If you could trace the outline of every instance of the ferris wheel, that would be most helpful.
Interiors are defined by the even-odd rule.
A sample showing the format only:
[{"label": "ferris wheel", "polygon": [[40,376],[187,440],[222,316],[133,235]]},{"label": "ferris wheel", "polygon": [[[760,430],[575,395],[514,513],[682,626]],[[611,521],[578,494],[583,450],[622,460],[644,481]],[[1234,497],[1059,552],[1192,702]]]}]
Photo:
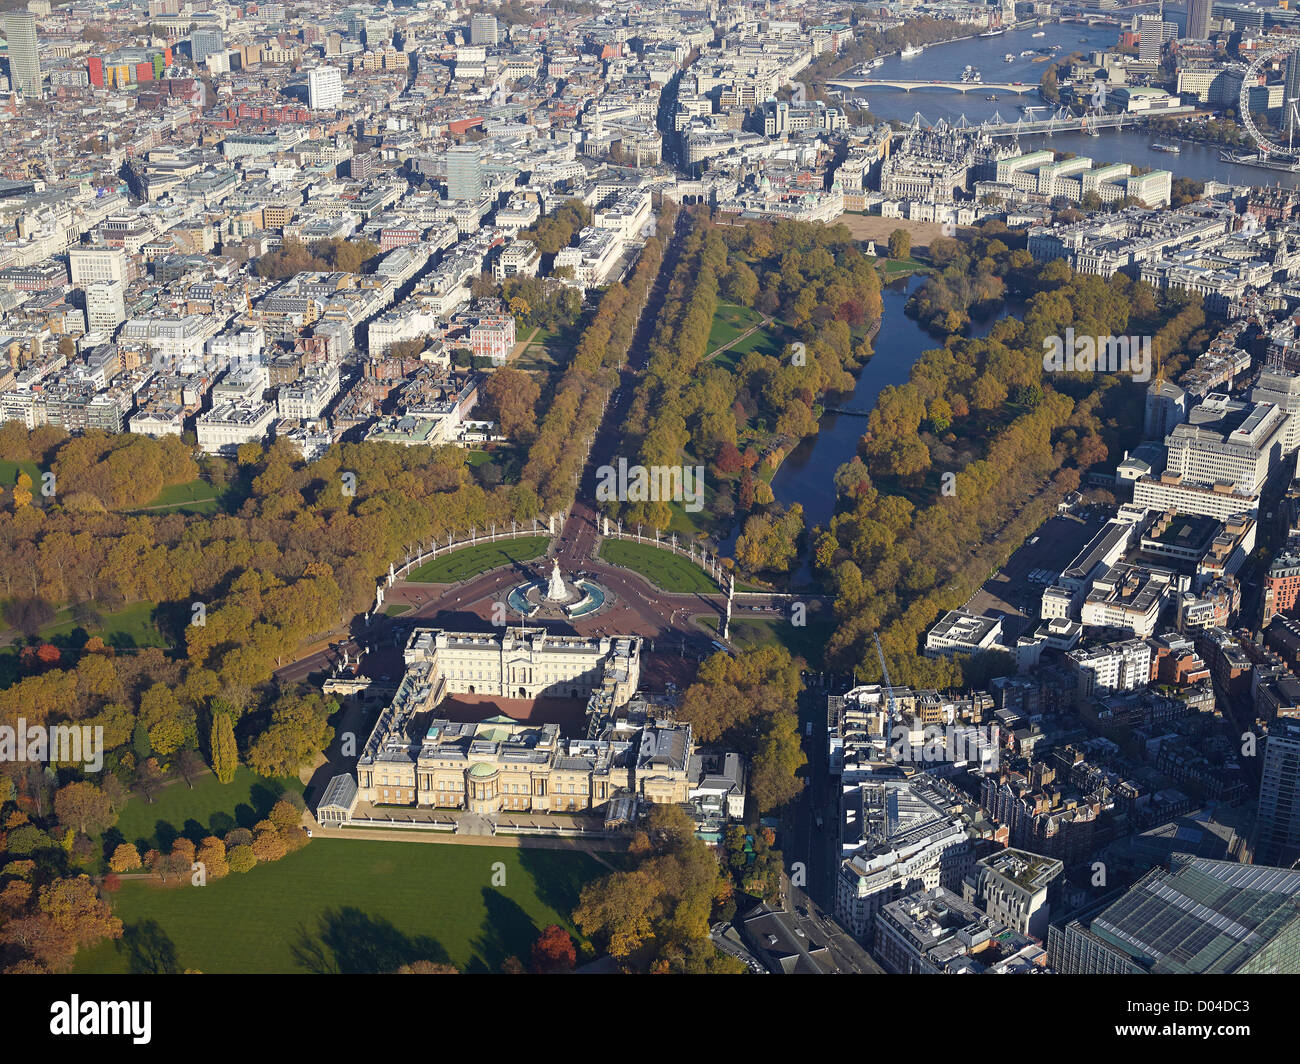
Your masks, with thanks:
[{"label": "ferris wheel", "polygon": [[[1300,96],[1285,97],[1284,89],[1282,128],[1285,132],[1285,144],[1272,140],[1260,130],[1252,118],[1249,105],[1251,85],[1258,85],[1264,67],[1281,58],[1287,57],[1300,50],[1300,37],[1290,38],[1273,38],[1251,62],[1243,78],[1239,98],[1239,113],[1241,122],[1247,133],[1258,147],[1262,156],[1300,157],[1300,144],[1296,143],[1296,133],[1300,126]],[[1284,87],[1287,80],[1284,74]]]}]

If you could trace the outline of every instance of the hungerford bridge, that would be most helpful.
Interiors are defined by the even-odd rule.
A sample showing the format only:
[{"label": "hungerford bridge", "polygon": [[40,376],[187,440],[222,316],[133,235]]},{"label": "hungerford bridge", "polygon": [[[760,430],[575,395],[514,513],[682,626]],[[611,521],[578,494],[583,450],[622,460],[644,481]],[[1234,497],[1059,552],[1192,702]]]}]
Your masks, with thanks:
[{"label": "hungerford bridge", "polygon": [[[992,137],[1016,137],[1022,135],[1066,133],[1071,132],[1095,132],[1105,129],[1122,130],[1126,123],[1131,127],[1143,116],[1130,114],[1098,114],[1090,113],[1080,116],[1063,107],[1053,112],[1045,107],[1026,107],[1024,116],[1008,122],[997,112],[989,119],[981,123],[972,123],[963,115],[951,122],[942,119],[933,124],[917,111],[908,125],[913,132],[921,129],[950,130],[966,130],[972,133],[982,133]],[[1195,107],[1180,106],[1160,110],[1159,116],[1194,113]],[[1045,113],[1043,117],[1036,117],[1041,112]]]}]

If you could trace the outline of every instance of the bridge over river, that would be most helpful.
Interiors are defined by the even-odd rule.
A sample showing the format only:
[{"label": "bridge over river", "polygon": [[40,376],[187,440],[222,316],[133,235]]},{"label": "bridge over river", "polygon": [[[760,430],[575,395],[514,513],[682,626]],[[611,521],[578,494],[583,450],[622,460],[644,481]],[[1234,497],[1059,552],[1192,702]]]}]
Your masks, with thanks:
[{"label": "bridge over river", "polygon": [[1036,93],[1039,87],[1037,83],[1002,82],[943,81],[939,80],[913,81],[886,79],[838,79],[828,81],[827,85],[833,88],[850,89],[892,88],[910,92],[914,89],[942,89],[966,93],[972,91],[980,91],[1013,94],[1023,94]]}]

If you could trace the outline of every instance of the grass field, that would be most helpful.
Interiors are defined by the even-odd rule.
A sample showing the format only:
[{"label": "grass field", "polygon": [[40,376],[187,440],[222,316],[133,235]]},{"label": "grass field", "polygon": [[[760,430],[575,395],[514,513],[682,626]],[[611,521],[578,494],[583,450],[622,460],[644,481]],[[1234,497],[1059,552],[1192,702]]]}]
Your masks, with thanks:
[{"label": "grass field", "polygon": [[20,463],[6,460],[2,460],[0,464],[0,487],[11,488],[16,484],[20,470],[25,470],[31,478],[33,483],[33,492],[38,491],[41,483],[41,476],[39,468],[33,462],[24,462]]},{"label": "grass field", "polygon": [[177,509],[187,513],[216,513],[220,507],[218,489],[207,481],[200,479],[164,488],[145,508],[150,510],[165,509]]},{"label": "grass field", "polygon": [[[768,645],[782,645],[794,655],[802,657],[813,667],[820,667],[825,647],[834,629],[833,623],[816,620],[810,616],[808,625],[797,627],[791,624],[789,617],[772,617],[752,618],[734,613],[729,628],[729,637],[731,644],[741,650]],[[702,623],[714,632],[718,631],[718,619],[715,615],[702,618]]]},{"label": "grass field", "polygon": [[383,613],[387,616],[396,617],[401,616],[411,611],[413,607],[408,604],[396,603],[387,605],[383,609]]},{"label": "grass field", "polygon": [[918,260],[910,258],[905,260],[882,259],[886,276],[892,277],[919,271],[925,272],[930,268]]},{"label": "grass field", "polygon": [[759,329],[738,341],[725,352],[718,356],[719,360],[728,359],[738,364],[748,353],[756,350],[769,357],[780,357],[784,348],[783,331],[774,320],[769,326]]},{"label": "grass field", "polygon": [[717,586],[700,568],[689,560],[661,548],[633,541],[611,539],[603,542],[599,557],[610,563],[640,573],[663,590],[673,592],[717,592]]},{"label": "grass field", "polygon": [[753,309],[730,303],[719,301],[711,327],[705,351],[712,351],[729,346],[741,335],[758,324],[763,320],[763,315]]},{"label": "grass field", "polygon": [[78,622],[69,609],[60,610],[52,623],[42,628],[40,633],[48,642],[62,643],[77,627],[84,627],[90,637],[98,636],[111,647],[167,647],[171,644],[151,619],[155,606],[149,602],[136,602],[115,613],[101,611],[99,624]]},{"label": "grass field", "polygon": [[477,544],[431,560],[410,573],[407,579],[412,582],[443,583],[458,581],[507,563],[527,561],[544,554],[550,542],[550,536],[541,535]]},{"label": "grass field", "polygon": [[560,367],[557,361],[556,352],[541,343],[529,343],[520,353],[514,363],[514,368],[530,372],[541,374],[539,384],[544,384],[550,376],[559,372]]},{"label": "grass field", "polygon": [[180,834],[197,842],[209,834],[223,835],[237,826],[250,827],[265,817],[280,795],[289,790],[303,791],[298,779],[267,779],[240,765],[231,784],[223,785],[210,773],[198,777],[192,789],[181,781],[162,788],[151,805],[139,797],[133,797],[122,811],[118,823],[108,834],[121,836],[118,840],[137,844],[142,854],[148,848],[169,847]]},{"label": "grass field", "polygon": [[415,960],[449,961],[465,971],[496,971],[505,957],[515,955],[525,961],[540,930],[553,922],[572,929],[569,918],[583,884],[607,871],[593,858],[583,853],[347,839],[315,839],[303,850],[239,876],[234,874],[201,887],[164,888],[128,881],[114,899],[114,910],[126,928],[122,939],[79,955],[77,973],[113,973],[197,970],[208,973],[388,972]]}]

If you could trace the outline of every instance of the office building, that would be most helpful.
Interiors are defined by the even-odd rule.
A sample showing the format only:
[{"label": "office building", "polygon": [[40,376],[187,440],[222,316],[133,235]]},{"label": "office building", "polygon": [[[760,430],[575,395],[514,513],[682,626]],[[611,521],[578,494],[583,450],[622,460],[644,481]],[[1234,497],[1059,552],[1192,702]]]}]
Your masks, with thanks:
[{"label": "office building", "polygon": [[1104,902],[1063,925],[1052,925],[1048,939],[1049,966],[1062,974],[1300,974],[1300,870],[1246,865],[1174,853],[1167,868],[1155,867],[1117,900]]},{"label": "office building", "polygon": [[26,95],[39,95],[41,91],[41,75],[35,13],[24,10],[6,12],[3,18],[5,35],[8,47],[10,81],[12,88]]},{"label": "office building", "polygon": [[1187,22],[1185,37],[1194,40],[1205,40],[1209,37],[1213,4],[1213,0],[1189,0],[1187,11]]},{"label": "office building", "polygon": [[987,650],[1000,648],[1002,631],[1001,618],[991,618],[958,610],[949,610],[926,635],[925,656],[936,657],[953,654],[975,654]]},{"label": "office building", "polygon": [[1287,58],[1283,88],[1282,109],[1282,137],[1285,142],[1292,143],[1300,132],[1300,54],[1294,52]]},{"label": "office building", "polygon": [[884,906],[875,923],[874,954],[888,972],[912,974],[1014,974],[1046,971],[1046,951],[1022,933],[1010,928],[947,889],[938,887],[928,890],[919,890]]},{"label": "office building", "polygon": [[474,145],[457,145],[447,151],[447,194],[449,199],[477,201],[482,193],[483,180],[481,155],[478,147]]},{"label": "office building", "polygon": [[1226,394],[1213,393],[1190,412],[1187,423],[1176,425],[1166,439],[1168,458],[1166,472],[1202,486],[1229,485],[1242,494],[1257,494],[1281,458],[1286,435],[1287,413],[1270,402],[1250,403],[1230,399]]},{"label": "office building", "polygon": [[1294,454],[1300,447],[1300,375],[1277,370],[1264,369],[1250,393],[1250,402],[1271,404],[1281,409],[1286,416],[1286,426],[1284,432],[1282,449],[1284,454]]},{"label": "office building", "polygon": [[1147,390],[1145,408],[1144,433],[1147,439],[1162,439],[1171,433],[1176,426],[1186,420],[1188,403],[1187,395],[1180,387],[1162,379],[1157,379],[1150,384]]},{"label": "office building", "polygon": [[1154,658],[1152,644],[1143,639],[1132,639],[1068,652],[1066,659],[1078,678],[1078,697],[1086,698],[1119,692],[1138,690],[1146,687],[1152,682]]},{"label": "office building", "polygon": [[1265,864],[1291,865],[1300,855],[1300,721],[1280,716],[1269,727],[1269,733],[1264,741],[1263,766],[1257,815],[1254,852],[1256,861]]},{"label": "office building", "polygon": [[1141,61],[1159,63],[1164,42],[1176,38],[1176,24],[1164,21],[1159,16],[1141,16],[1138,20],[1139,46],[1139,57]]},{"label": "office building", "polygon": [[836,915],[841,924],[859,941],[872,942],[875,917],[885,905],[917,890],[928,890],[941,886],[959,892],[964,877],[974,869],[974,846],[963,822],[934,783],[923,776],[911,780],[893,779],[867,783],[844,792],[841,832],[842,859],[836,881]]},{"label": "office building", "polygon": [[329,66],[321,66],[310,71],[308,79],[308,99],[310,110],[337,110],[341,106],[343,95],[341,73],[337,67]]},{"label": "office building", "polygon": [[1046,940],[1050,918],[1049,887],[1062,873],[1064,868],[1062,861],[1021,850],[1009,848],[977,861],[975,872],[963,880],[963,899],[968,903],[973,903],[993,920],[1042,942]]},{"label": "office building", "polygon": [[488,14],[477,14],[472,17],[470,25],[470,44],[475,45],[496,45],[498,41],[498,24],[495,16]]},{"label": "office building", "polygon": [[125,283],[129,280],[127,273],[127,256],[124,248],[104,246],[79,246],[69,250],[69,269],[71,281],[74,286],[87,286],[98,282],[119,281]]},{"label": "office building", "polygon": [[224,51],[224,38],[221,30],[216,27],[199,27],[192,30],[190,36],[191,56],[195,65],[199,66],[205,63],[208,56]]},{"label": "office building", "polygon": [[102,332],[110,336],[116,331],[118,325],[126,319],[123,285],[121,281],[107,281],[93,284],[85,288],[87,329],[91,332]]}]

